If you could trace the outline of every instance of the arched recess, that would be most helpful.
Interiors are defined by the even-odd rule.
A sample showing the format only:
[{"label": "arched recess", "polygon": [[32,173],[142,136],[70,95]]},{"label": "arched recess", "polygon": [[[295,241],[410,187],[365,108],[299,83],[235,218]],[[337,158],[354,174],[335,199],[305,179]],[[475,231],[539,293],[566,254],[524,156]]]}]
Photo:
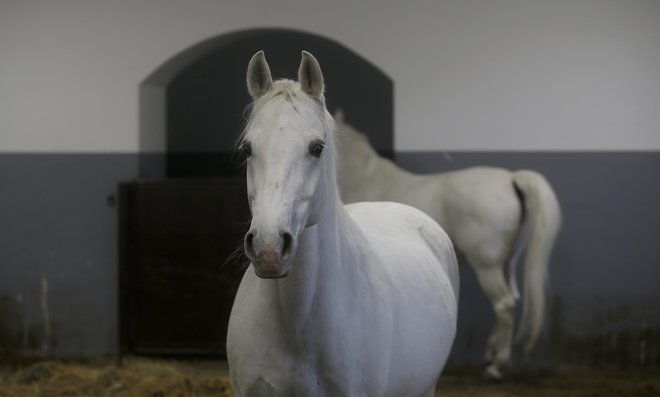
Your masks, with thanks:
[{"label": "arched recess", "polygon": [[167,61],[144,80],[140,87],[140,177],[225,177],[240,174],[233,155],[234,143],[244,125],[244,110],[250,101],[245,86],[245,70],[252,53],[264,49],[274,78],[295,78],[302,49],[309,51],[318,58],[324,72],[327,104],[330,112],[341,107],[348,122],[367,134],[375,148],[383,155],[391,157],[393,152],[393,82],[385,73],[345,46],[327,38],[310,33],[286,29],[251,29],[214,37],[183,51]]}]

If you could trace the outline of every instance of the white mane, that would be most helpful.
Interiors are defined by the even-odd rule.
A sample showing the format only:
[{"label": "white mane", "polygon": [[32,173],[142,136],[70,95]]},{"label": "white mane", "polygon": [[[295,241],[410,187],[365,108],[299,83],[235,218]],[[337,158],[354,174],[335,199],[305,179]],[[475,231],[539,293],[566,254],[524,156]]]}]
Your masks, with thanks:
[{"label": "white mane", "polygon": [[238,141],[244,138],[252,123],[255,115],[259,113],[263,107],[272,102],[278,100],[282,100],[290,103],[297,112],[303,107],[310,109],[315,112],[318,118],[324,125],[326,131],[334,131],[334,121],[329,113],[326,111],[324,99],[320,101],[313,98],[308,95],[301,90],[300,83],[289,79],[281,79],[274,82],[272,88],[266,93],[252,102],[247,106],[250,111],[250,115],[247,120],[246,125]]}]

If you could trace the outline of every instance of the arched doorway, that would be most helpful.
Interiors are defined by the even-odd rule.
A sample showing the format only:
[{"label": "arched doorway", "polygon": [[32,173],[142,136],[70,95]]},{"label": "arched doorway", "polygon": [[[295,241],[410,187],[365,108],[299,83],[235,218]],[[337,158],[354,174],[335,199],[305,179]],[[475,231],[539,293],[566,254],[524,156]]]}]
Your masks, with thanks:
[{"label": "arched doorway", "polygon": [[[341,107],[348,122],[369,136],[370,141],[381,154],[391,157],[393,152],[393,82],[382,71],[348,48],[330,39],[309,33],[284,29],[253,29],[215,37],[190,48],[167,61],[147,78],[140,87],[141,119],[140,139],[141,151],[145,154],[140,165],[140,176],[175,177],[221,177],[234,176],[238,173],[233,156],[234,143],[244,125],[244,111],[250,100],[245,87],[245,71],[251,55],[262,48],[265,52],[274,78],[295,78],[302,48],[309,51],[319,59],[324,73],[327,105],[331,113]],[[165,159],[152,152],[165,152]]]},{"label": "arched doorway", "polygon": [[244,180],[233,155],[235,141],[244,126],[244,110],[250,101],[245,86],[245,69],[252,54],[261,48],[265,51],[274,77],[295,78],[302,49],[312,51],[322,64],[327,89],[327,104],[331,111],[341,107],[348,122],[368,134],[371,141],[382,154],[391,156],[393,151],[393,84],[387,76],[354,52],[331,40],[307,33],[281,29],[258,29],[223,35],[196,45],[167,61],[146,79],[140,87],[140,179],[122,184],[120,204],[120,348],[123,353],[191,355],[221,354],[225,349],[226,328],[234,296],[245,267],[240,258],[230,259],[240,248],[249,216]]}]

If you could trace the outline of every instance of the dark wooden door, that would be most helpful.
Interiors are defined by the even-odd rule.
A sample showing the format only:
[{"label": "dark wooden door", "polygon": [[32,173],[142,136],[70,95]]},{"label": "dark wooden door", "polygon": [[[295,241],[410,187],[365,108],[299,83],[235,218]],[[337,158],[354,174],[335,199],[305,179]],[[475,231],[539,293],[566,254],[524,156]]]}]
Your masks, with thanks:
[{"label": "dark wooden door", "polygon": [[236,291],[246,264],[242,251],[242,238],[248,227],[249,213],[243,178],[135,181],[121,186],[121,225],[120,308],[121,346],[123,353],[154,354],[224,354],[228,318]]}]

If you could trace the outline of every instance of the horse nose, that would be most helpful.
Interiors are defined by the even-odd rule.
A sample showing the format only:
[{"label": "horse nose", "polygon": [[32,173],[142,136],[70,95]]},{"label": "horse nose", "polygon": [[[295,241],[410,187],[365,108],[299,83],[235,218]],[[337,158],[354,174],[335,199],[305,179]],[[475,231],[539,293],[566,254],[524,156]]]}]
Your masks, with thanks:
[{"label": "horse nose", "polygon": [[246,254],[246,255],[251,261],[255,261],[256,255],[254,247],[254,239],[255,233],[251,231],[246,234],[246,235],[244,239],[244,250]]},{"label": "horse nose", "polygon": [[291,252],[292,247],[293,243],[293,237],[291,233],[284,231],[280,233],[283,241],[281,256],[283,258],[288,257]]},{"label": "horse nose", "polygon": [[[258,256],[257,250],[255,248],[255,236],[257,233],[252,230],[245,235],[244,242],[244,250],[248,258],[253,262]],[[281,246],[280,257],[284,258],[288,257],[291,253],[293,245],[293,236],[290,232],[283,230],[279,231],[279,236],[281,239]]]}]

